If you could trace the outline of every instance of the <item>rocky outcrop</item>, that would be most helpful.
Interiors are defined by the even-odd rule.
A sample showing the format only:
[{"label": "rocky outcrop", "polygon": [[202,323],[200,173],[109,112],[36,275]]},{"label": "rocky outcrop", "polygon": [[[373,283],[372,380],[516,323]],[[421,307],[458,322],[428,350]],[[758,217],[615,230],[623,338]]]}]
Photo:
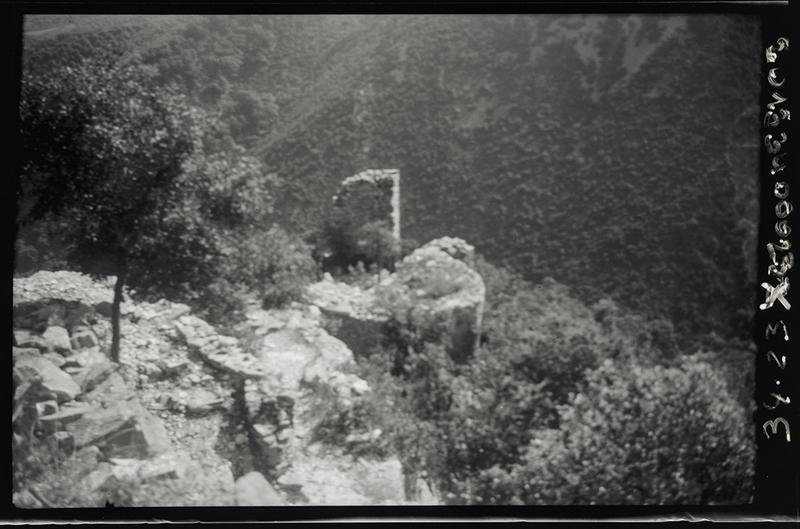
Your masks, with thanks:
[{"label": "rocky outcrop", "polygon": [[376,304],[392,313],[394,318],[420,330],[427,339],[434,341],[446,338],[449,343],[449,352],[456,362],[462,362],[469,358],[478,345],[485,301],[485,287],[481,276],[463,261],[456,259],[435,245],[425,245],[406,257],[397,265],[395,273],[375,288]]},{"label": "rocky outcrop", "polygon": [[[241,383],[241,404],[245,412],[246,435],[257,461],[256,469],[259,473],[237,482],[237,500],[249,505],[273,504],[277,499],[264,484],[270,485],[288,504],[317,505],[404,503],[402,470],[396,458],[356,459],[343,452],[342,448],[318,441],[318,429],[325,419],[352,407],[359,398],[369,398],[369,385],[354,373],[356,366],[354,355],[346,345],[322,328],[323,315],[315,306],[297,304],[287,309],[277,310],[252,309],[237,330],[240,345],[230,350],[258,359],[261,375],[257,378],[252,364],[236,374],[237,363],[229,363],[223,368]],[[242,492],[243,483],[256,489],[246,493]],[[204,354],[203,359],[211,359],[212,355]]]},{"label": "rocky outcrop", "polygon": [[478,345],[485,300],[485,288],[482,278],[470,265],[474,260],[474,248],[460,239],[443,238],[432,241],[415,251],[397,264],[395,273],[388,275],[375,286],[365,289],[338,282],[328,275],[323,280],[310,286],[307,291],[307,300],[318,307],[326,320],[326,325],[358,355],[366,355],[381,344],[386,322],[392,319],[414,326],[430,341],[445,339],[449,342],[450,355],[458,362],[466,361]]},{"label": "rocky outcrop", "polygon": [[[68,465],[46,470],[41,479],[14,493],[16,506],[102,506],[107,499],[122,505],[279,505],[406,504],[402,468],[396,456],[353,457],[350,446],[362,447],[380,439],[382,431],[345,431],[339,441],[323,437],[321,425],[371,396],[368,383],[355,374],[356,360],[348,345],[325,330],[325,315],[317,306],[300,303],[281,310],[251,310],[242,324],[224,334],[190,312],[186,306],[161,300],[153,304],[126,300],[122,306],[122,345],[119,365],[106,358],[110,338],[107,318],[91,309],[94,299],[55,299],[59,292],[74,293],[68,282],[84,284],[85,275],[58,272],[59,284],[36,285],[26,278],[26,290],[15,280],[15,290],[24,290],[24,317],[15,318],[15,342],[34,346],[14,348],[15,408],[13,421],[15,456],[27,457],[25,446],[43,446],[69,460]],[[48,347],[42,332],[59,325],[68,333],[71,349]],[[80,315],[67,322],[70,310]],[[37,300],[34,291],[46,297]]]},{"label": "rocky outcrop", "polygon": [[[137,505],[159,504],[162,498],[168,504],[230,505],[234,503],[233,476],[230,468],[209,453],[187,452],[181,435],[185,427],[174,428],[174,422],[187,423],[187,415],[219,409],[221,393],[213,378],[188,359],[189,351],[171,342],[177,333],[169,318],[186,315],[188,307],[163,301],[154,304],[130,302],[123,303],[121,364],[111,363],[105,354],[109,344],[109,321],[95,307],[112,298],[111,290],[85,276],[72,272],[41,272],[30,277],[14,280],[14,341],[27,347],[14,347],[14,413],[12,421],[15,466],[35,479],[13,495],[17,507],[102,506],[111,493],[116,501],[130,501]],[[192,395],[186,407],[160,418],[158,396],[175,393],[165,389],[171,384]],[[157,483],[168,487],[163,494],[151,491],[141,498],[142,490]],[[188,491],[179,497],[168,491],[175,487]],[[202,428],[205,437],[215,436],[216,429]],[[182,374],[184,379],[163,380]],[[198,488],[201,496],[192,498]],[[125,494],[141,495],[135,499]]]}]

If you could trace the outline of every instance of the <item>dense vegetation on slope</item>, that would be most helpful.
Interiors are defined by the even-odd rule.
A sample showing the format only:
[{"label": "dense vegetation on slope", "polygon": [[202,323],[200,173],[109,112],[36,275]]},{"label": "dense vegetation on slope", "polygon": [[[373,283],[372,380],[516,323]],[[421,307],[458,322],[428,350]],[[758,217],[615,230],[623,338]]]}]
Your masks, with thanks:
[{"label": "dense vegetation on slope", "polygon": [[678,350],[672,325],[664,321],[648,321],[621,308],[606,298],[589,306],[574,297],[569,288],[550,279],[534,286],[512,273],[481,262],[478,269],[487,280],[486,328],[490,338],[467,364],[454,364],[443,346],[423,342],[413,329],[398,326],[391,340],[371,354],[364,370],[376,394],[359,410],[332,419],[332,423],[347,421],[387,432],[384,443],[398,450],[409,473],[426,476],[451,504],[732,504],[750,502],[754,444],[748,418],[752,397],[724,367],[732,365],[732,350]]},{"label": "dense vegetation on slope", "polygon": [[[293,224],[312,231],[340,179],[368,167],[397,167],[401,169],[403,234],[420,241],[447,234],[467,238],[484,254],[535,281],[549,275],[578,289],[586,299],[609,295],[635,309],[674,320],[681,330],[749,337],[756,198],[756,117],[758,22],[745,17],[482,16],[336,17],[198,17],[159,33],[160,38],[141,39],[146,30],[119,23],[113,30],[131,35],[119,60],[140,60],[158,67],[163,83],[175,83],[201,105],[219,112],[229,130],[223,141],[244,144],[283,179],[278,212]],[[38,67],[41,56],[72,60],[61,53],[102,34],[84,32],[30,42],[31,67]]]},{"label": "dense vegetation on slope", "polygon": [[[740,114],[754,117],[756,39],[749,57],[728,48],[741,37],[741,31],[718,25],[717,21],[689,19],[687,28],[668,38],[660,24],[651,21],[635,32],[622,22],[608,18],[594,38],[606,38],[594,63],[582,61],[574,41],[593,34],[579,20],[572,39],[552,20],[441,18],[406,19],[362,43],[364,51],[352,61],[352,94],[334,97],[302,126],[268,142],[262,150],[267,166],[299,176],[288,183],[286,205],[316,199],[307,189],[331,189],[335,174],[350,174],[360,166],[401,168],[403,233],[420,241],[445,234],[467,238],[482,252],[535,280],[548,275],[592,293],[610,293],[637,309],[672,318],[686,329],[707,331],[706,324],[725,334],[748,335],[750,306],[747,265],[752,259],[752,246],[742,253],[742,240],[754,242],[756,142],[743,154],[737,144],[750,139],[737,133],[755,132],[756,119],[750,119],[750,130],[738,131]],[[628,33],[631,40],[646,38],[663,40],[635,72],[619,71]],[[713,70],[716,81],[712,90],[706,76]]]}]

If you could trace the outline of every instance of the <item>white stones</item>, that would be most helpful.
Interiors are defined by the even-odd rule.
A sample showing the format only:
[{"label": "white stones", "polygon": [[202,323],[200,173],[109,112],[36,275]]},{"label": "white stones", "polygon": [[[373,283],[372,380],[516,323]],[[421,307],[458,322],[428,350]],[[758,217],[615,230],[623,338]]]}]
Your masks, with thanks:
[{"label": "white stones", "polygon": [[370,387],[366,381],[362,379],[360,379],[352,383],[351,388],[352,392],[358,395],[362,395],[370,391]]},{"label": "white stones", "polygon": [[64,327],[58,326],[50,326],[45,331],[42,336],[49,350],[56,352],[68,352],[72,350],[69,333]]},{"label": "white stones", "polygon": [[66,271],[40,271],[28,277],[14,279],[13,305],[45,299],[57,299],[69,301],[79,301],[91,306],[103,302],[109,302],[113,297],[113,281],[110,287],[99,282],[95,282],[90,276],[76,272]]}]

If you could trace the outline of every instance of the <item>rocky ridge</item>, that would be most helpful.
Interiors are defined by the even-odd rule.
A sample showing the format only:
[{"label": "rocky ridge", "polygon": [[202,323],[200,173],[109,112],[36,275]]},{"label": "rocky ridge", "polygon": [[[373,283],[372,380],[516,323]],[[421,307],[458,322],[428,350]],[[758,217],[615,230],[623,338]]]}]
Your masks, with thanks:
[{"label": "rocky ridge", "polygon": [[[272,505],[407,504],[403,472],[397,457],[372,458],[352,456],[345,448],[320,439],[315,430],[324,418],[347,408],[370,393],[368,383],[354,374],[355,361],[349,347],[323,330],[321,310],[311,304],[296,304],[285,310],[253,309],[229,337],[191,313],[188,306],[163,300],[151,303],[126,299],[121,308],[122,345],[119,366],[106,358],[110,338],[110,324],[106,315],[114,278],[98,281],[74,272],[40,272],[29,277],[14,279],[14,337],[15,413],[13,423],[17,453],[24,454],[27,445],[47,446],[58,462],[50,461],[40,476],[15,489],[14,500],[19,507],[100,506],[106,501],[139,505]],[[348,439],[375,440],[382,432],[349,432]],[[65,498],[60,495],[58,483],[82,483]]]}]

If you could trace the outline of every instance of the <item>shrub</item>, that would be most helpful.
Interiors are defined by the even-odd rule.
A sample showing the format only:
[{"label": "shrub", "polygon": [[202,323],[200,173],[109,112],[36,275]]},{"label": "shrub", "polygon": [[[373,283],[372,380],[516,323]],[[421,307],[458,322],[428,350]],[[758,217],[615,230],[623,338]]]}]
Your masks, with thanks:
[{"label": "shrub", "polygon": [[367,269],[373,264],[377,267],[393,271],[395,262],[401,257],[404,248],[407,249],[408,245],[396,240],[387,222],[381,221],[373,221],[359,226],[343,215],[331,215],[324,223],[320,232],[317,237],[318,258],[326,271],[340,273],[352,266],[356,266],[361,262]]},{"label": "shrub", "polygon": [[307,285],[317,277],[318,267],[311,255],[311,247],[297,237],[277,225],[265,231],[254,230],[250,236],[242,239],[231,254],[234,258],[229,265],[232,269],[225,275],[235,278],[258,294],[265,307],[277,307],[299,299]]},{"label": "shrub", "polygon": [[589,376],[584,390],[572,396],[569,404],[559,407],[560,429],[543,429],[535,432],[521,463],[507,471],[497,468],[486,470],[480,477],[481,489],[492,502],[564,504],[693,504],[744,503],[750,501],[753,460],[753,444],[747,414],[728,391],[723,377],[708,364],[688,356],[678,367],[624,365],[608,360]]}]

